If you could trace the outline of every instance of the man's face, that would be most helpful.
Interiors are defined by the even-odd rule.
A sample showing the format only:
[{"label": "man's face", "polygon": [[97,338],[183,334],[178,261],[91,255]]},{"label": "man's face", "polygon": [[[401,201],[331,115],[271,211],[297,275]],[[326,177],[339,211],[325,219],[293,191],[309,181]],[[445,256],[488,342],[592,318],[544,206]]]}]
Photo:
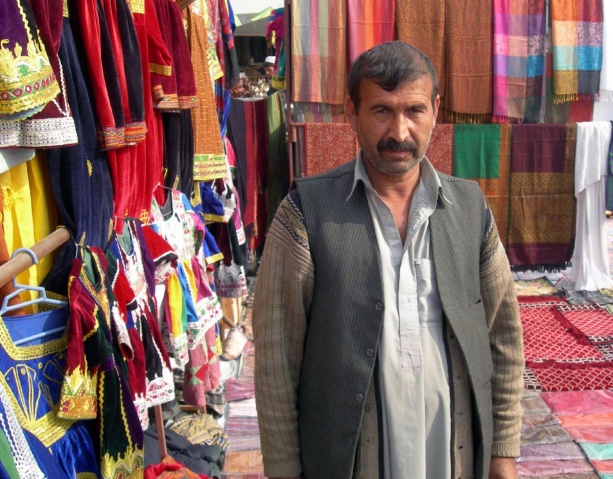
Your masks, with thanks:
[{"label": "man's face", "polygon": [[432,130],[435,125],[440,101],[438,96],[433,107],[431,100],[432,86],[430,77],[426,75],[412,82],[402,84],[392,91],[386,91],[370,79],[365,79],[361,84],[359,92],[360,104],[358,113],[349,97],[346,102],[346,111],[351,125],[357,136],[367,170],[371,169],[388,176],[402,176],[411,171],[424,157]]},{"label": "man's face", "polygon": [[274,71],[274,65],[266,65],[264,69],[266,75],[272,75]]}]

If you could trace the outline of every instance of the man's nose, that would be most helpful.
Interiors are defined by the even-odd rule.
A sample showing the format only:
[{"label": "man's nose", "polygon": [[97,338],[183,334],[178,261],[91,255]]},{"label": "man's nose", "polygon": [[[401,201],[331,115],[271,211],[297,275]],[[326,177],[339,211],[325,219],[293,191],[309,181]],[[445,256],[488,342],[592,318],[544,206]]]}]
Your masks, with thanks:
[{"label": "man's nose", "polygon": [[405,115],[399,114],[395,115],[390,128],[389,136],[397,142],[401,142],[407,139],[410,135],[409,130],[410,125],[410,121]]}]

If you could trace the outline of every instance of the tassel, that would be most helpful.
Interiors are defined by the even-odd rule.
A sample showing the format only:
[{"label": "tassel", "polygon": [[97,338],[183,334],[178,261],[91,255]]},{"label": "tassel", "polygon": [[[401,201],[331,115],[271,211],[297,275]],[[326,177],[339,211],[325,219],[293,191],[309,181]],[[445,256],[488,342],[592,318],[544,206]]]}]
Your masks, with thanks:
[{"label": "tassel", "polygon": [[600,91],[596,96],[596,102],[613,102],[613,91],[611,90],[600,90]]},{"label": "tassel", "polygon": [[556,104],[569,103],[567,102],[577,101],[579,97],[578,93],[571,93],[567,94],[555,94],[553,99],[553,103]]},{"label": "tassel", "polygon": [[491,113],[467,113],[448,111],[446,119],[448,123],[473,124],[479,124],[490,123],[492,117]]}]

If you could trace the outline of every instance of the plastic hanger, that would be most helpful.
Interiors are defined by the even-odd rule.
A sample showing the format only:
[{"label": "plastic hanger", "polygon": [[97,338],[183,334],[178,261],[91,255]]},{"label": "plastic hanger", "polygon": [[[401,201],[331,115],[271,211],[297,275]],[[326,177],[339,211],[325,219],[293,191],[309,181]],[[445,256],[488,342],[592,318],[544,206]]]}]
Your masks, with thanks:
[{"label": "plastic hanger", "polygon": [[[7,294],[2,302],[2,308],[0,308],[0,316],[10,311],[34,304],[41,304],[39,303],[51,304],[57,306],[68,306],[67,302],[47,297],[47,291],[41,286],[33,286],[17,283],[17,278],[13,278],[12,284],[15,289],[12,293]],[[12,305],[9,305],[9,301],[16,296],[24,292],[25,291],[35,291],[39,294],[38,298]],[[20,253],[27,253],[32,259],[32,264],[38,264],[38,259],[32,250],[28,248],[20,248],[15,250],[11,256],[13,258]],[[35,339],[34,337],[21,339],[20,343]],[[45,335],[56,331],[52,330],[40,334]],[[36,335],[37,337],[41,337],[40,335]]]}]

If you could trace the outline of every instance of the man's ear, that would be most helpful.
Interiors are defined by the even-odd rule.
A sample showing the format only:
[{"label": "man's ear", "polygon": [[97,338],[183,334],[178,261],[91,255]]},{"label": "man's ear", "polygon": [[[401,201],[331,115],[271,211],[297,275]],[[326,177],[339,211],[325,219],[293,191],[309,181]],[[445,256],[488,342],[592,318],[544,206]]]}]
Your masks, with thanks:
[{"label": "man's ear", "polygon": [[357,132],[357,114],[354,103],[348,95],[345,101],[345,112],[348,122],[351,126],[353,130]]},{"label": "man's ear", "polygon": [[433,129],[436,124],[437,116],[439,111],[440,103],[440,95],[437,95],[437,97],[434,103],[433,116],[434,118],[433,127]]}]

